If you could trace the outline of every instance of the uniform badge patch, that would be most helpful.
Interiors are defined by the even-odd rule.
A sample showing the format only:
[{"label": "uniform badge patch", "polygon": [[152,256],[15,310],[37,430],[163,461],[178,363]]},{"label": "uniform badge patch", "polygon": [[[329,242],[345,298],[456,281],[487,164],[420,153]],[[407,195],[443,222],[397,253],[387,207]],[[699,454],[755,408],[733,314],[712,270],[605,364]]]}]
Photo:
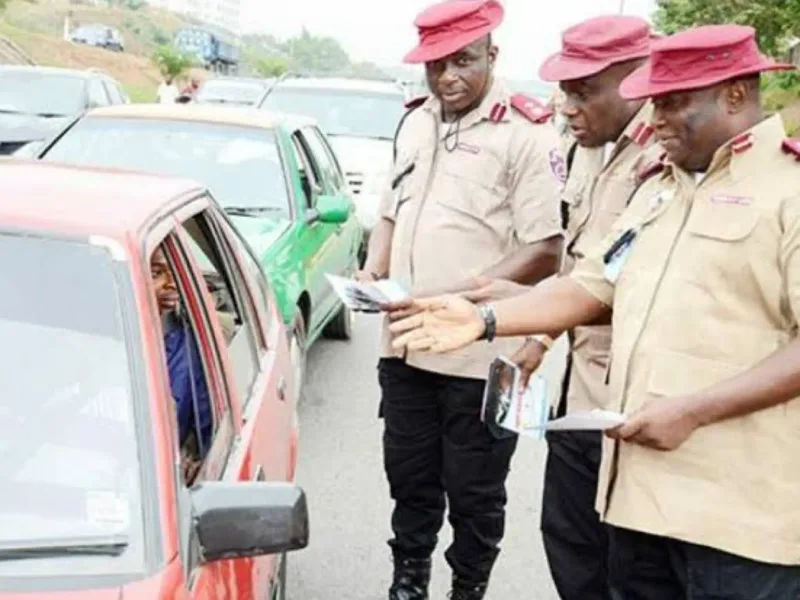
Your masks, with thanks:
[{"label": "uniform badge patch", "polygon": [[565,184],[567,177],[567,170],[563,155],[558,149],[554,148],[549,151],[549,165],[552,172],[556,177],[560,183]]}]

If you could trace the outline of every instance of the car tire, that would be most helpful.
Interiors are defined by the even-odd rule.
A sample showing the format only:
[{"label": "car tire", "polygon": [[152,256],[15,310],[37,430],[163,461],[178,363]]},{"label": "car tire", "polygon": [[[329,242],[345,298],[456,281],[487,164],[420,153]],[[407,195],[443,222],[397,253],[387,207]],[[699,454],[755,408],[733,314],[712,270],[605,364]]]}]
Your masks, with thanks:
[{"label": "car tire", "polygon": [[289,348],[292,365],[293,374],[295,381],[295,406],[298,405],[302,397],[305,382],[307,354],[306,343],[306,330],[305,321],[299,306],[298,305],[296,315],[292,325],[289,340]]},{"label": "car tire", "polygon": [[350,340],[352,337],[353,324],[354,316],[352,311],[347,306],[342,305],[336,315],[325,327],[323,334],[326,338],[337,340]]}]

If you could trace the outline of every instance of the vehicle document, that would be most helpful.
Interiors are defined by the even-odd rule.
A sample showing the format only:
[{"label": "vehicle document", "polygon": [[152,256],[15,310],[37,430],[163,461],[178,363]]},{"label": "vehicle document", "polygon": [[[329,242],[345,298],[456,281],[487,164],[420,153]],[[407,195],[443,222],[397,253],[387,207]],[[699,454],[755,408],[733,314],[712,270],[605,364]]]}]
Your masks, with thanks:
[{"label": "vehicle document", "polygon": [[387,303],[401,301],[408,298],[408,294],[399,283],[393,280],[382,280],[364,283],[330,274],[325,274],[328,280],[344,304],[352,310],[366,312],[380,312],[380,306]]}]

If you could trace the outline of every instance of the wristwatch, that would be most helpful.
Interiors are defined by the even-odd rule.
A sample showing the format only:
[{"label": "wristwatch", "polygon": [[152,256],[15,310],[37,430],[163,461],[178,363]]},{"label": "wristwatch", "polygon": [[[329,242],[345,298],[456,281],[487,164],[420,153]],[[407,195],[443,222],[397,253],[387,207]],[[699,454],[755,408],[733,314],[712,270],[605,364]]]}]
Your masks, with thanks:
[{"label": "wristwatch", "polygon": [[550,350],[555,342],[549,335],[543,334],[538,335],[528,336],[525,341],[536,341],[543,345],[546,351]]},{"label": "wristwatch", "polygon": [[484,331],[479,340],[485,340],[489,342],[493,341],[496,335],[496,314],[493,305],[489,304],[484,304],[479,306],[479,313],[484,322]]}]

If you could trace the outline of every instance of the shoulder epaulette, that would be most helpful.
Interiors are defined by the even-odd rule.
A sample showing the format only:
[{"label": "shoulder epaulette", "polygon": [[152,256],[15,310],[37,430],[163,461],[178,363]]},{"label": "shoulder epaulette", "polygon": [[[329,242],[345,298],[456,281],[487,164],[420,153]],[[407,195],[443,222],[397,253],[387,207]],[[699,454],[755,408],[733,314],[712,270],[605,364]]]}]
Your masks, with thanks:
[{"label": "shoulder epaulette", "polygon": [[662,172],[665,167],[664,160],[666,157],[666,153],[664,153],[656,160],[644,164],[637,169],[636,176],[636,182],[639,186],[652,177]]},{"label": "shoulder epaulette", "polygon": [[796,138],[787,138],[782,141],[781,147],[782,151],[788,154],[792,154],[795,158],[795,160],[800,161],[800,139]]},{"label": "shoulder epaulette", "polygon": [[510,97],[510,102],[511,106],[533,123],[546,123],[552,116],[554,112],[536,99],[523,94],[515,94]]},{"label": "shoulder epaulette", "polygon": [[428,96],[424,95],[423,96],[419,96],[412,99],[406,102],[404,106],[408,110],[412,110],[420,106],[427,100]]},{"label": "shoulder epaulette", "polygon": [[642,147],[644,147],[652,136],[654,132],[654,128],[643,121],[638,123],[631,135],[631,140],[636,144]]}]

